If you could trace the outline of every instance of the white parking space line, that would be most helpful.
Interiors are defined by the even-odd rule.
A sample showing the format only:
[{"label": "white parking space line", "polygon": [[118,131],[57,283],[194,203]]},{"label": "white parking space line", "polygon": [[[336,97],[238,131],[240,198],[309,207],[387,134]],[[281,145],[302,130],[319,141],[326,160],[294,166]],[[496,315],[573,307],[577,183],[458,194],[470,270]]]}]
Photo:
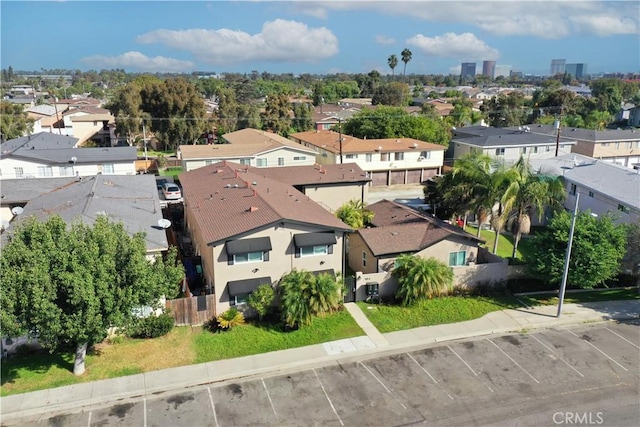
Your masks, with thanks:
[{"label": "white parking space line", "polygon": [[467,368],[473,373],[476,378],[492,392],[494,392],[494,390],[487,384],[483,381],[476,371],[474,371],[470,365],[454,350],[448,345],[446,347],[456,355],[460,361],[462,361]]},{"label": "white parking space line", "polygon": [[452,400],[454,400],[454,399],[440,384],[419,362],[409,353],[407,353],[407,354],[411,360],[412,359],[419,368],[428,375],[431,380]]},{"label": "white parking space line", "polygon": [[491,340],[487,338],[487,342],[488,341],[492,344],[510,360],[519,368],[531,378],[538,384],[540,384],[540,382],[530,373],[525,369],[516,361],[511,357],[502,349],[498,346]]},{"label": "white parking space line", "polygon": [[146,427],[147,427],[147,411],[146,398],[143,398],[143,426]]},{"label": "white parking space line", "polygon": [[596,346],[587,340],[580,337],[568,329],[567,332],[582,340],[593,347],[595,349],[607,358],[613,362],[625,371],[629,370],[626,368]]},{"label": "white parking space line", "polygon": [[271,397],[263,378],[261,378],[261,380],[271,406],[277,421],[279,422],[277,413]]},{"label": "white parking space line", "polygon": [[207,387],[208,394],[212,409],[215,425],[217,427],[219,427],[215,406],[210,389],[211,388]]},{"label": "white parking space line", "polygon": [[316,371],[313,367],[312,370],[318,381],[334,413],[338,419],[342,427],[344,424],[336,409],[326,391],[323,384]]},{"label": "white parking space line", "polygon": [[604,329],[608,330],[610,332],[628,343],[637,349],[639,349],[640,351],[640,346],[637,345],[617,333],[606,327]]},{"label": "white parking space line", "polygon": [[90,427],[91,425],[92,411],[90,411],[88,415],[88,421],[87,426]]},{"label": "white parking space line", "polygon": [[361,365],[370,373],[395,400],[399,403],[402,408],[406,410],[407,408],[395,395],[375,374],[362,362],[357,362]]},{"label": "white parking space line", "polygon": [[554,356],[564,363],[575,372],[579,375],[584,378],[584,375],[564,359],[558,355],[549,347],[534,335],[529,335],[537,341],[544,347]]}]

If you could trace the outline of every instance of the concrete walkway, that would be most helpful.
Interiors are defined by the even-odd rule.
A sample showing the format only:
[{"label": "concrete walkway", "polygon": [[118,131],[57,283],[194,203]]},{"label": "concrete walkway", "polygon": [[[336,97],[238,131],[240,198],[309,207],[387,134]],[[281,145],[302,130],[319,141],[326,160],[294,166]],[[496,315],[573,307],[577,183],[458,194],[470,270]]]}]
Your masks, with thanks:
[{"label": "concrete walkway", "polygon": [[21,420],[32,419],[40,414],[62,413],[86,407],[99,407],[129,399],[144,397],[152,398],[154,394],[229,380],[268,374],[279,374],[334,364],[350,359],[398,353],[410,349],[440,342],[492,334],[525,332],[537,329],[613,320],[640,319],[640,301],[614,301],[607,302],[576,304],[565,304],[562,317],[556,318],[556,306],[542,306],[493,312],[474,320],[451,324],[423,327],[408,330],[382,334],[371,324],[356,304],[346,304],[347,309],[367,335],[349,339],[262,354],[168,369],[123,377],[3,397],[1,401],[2,426]]}]

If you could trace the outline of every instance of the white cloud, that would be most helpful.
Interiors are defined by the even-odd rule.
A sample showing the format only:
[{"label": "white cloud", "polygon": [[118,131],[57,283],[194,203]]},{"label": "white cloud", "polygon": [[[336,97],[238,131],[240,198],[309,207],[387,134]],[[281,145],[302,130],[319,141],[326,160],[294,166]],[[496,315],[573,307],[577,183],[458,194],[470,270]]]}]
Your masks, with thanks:
[{"label": "white cloud", "polygon": [[376,35],[375,38],[376,43],[382,45],[391,45],[396,43],[396,39],[383,35]]},{"label": "white cloud", "polygon": [[314,62],[335,55],[338,51],[338,41],[335,35],[325,27],[315,28],[309,28],[306,24],[293,21],[279,19],[269,22],[265,22],[260,33],[252,35],[246,32],[227,29],[208,30],[204,29],[193,29],[177,31],[161,29],[149,32],[138,37],[137,41],[141,43],[160,43],[176,49],[187,51],[200,60],[214,65],[233,64],[245,62],[265,61],[276,62]]},{"label": "white cloud", "polygon": [[418,1],[343,1],[301,2],[306,10],[324,9],[323,15],[327,15],[329,11],[362,10],[375,11],[384,15],[405,16],[430,22],[471,24],[489,33],[499,35],[528,35],[551,39],[564,37],[574,34],[593,34],[599,36],[617,34],[637,34],[640,26],[640,1],[577,1],[573,0],[541,1],[507,1],[503,0],[483,1],[458,1],[420,0]]},{"label": "white cloud", "polygon": [[130,51],[117,56],[104,56],[98,55],[82,58],[82,62],[89,65],[94,68],[122,68],[130,70],[161,72],[183,72],[195,70],[195,64],[190,61],[185,61],[161,56],[149,57],[137,51]]},{"label": "white cloud", "polygon": [[426,55],[441,57],[454,58],[462,60],[493,60],[498,59],[500,55],[497,49],[491,47],[471,33],[464,33],[460,34],[450,33],[446,33],[442,35],[434,37],[427,37],[421,34],[415,35],[407,40],[408,44],[415,47]]}]

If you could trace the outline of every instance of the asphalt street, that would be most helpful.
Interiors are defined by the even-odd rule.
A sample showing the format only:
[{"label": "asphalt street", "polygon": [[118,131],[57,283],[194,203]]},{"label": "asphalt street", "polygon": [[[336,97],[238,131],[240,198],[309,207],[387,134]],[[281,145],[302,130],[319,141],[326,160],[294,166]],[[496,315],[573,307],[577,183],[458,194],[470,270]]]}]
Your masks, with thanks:
[{"label": "asphalt street", "polygon": [[373,355],[344,360],[337,364],[321,365],[284,375],[276,373],[235,382],[231,381],[186,389],[178,393],[159,393],[155,397],[126,399],[115,405],[49,417],[11,425],[64,426],[309,426],[389,426],[412,425],[473,426],[539,426],[572,425],[631,426],[640,423],[640,320],[538,330],[534,332],[505,335],[490,335],[469,340],[440,343],[381,357]]}]

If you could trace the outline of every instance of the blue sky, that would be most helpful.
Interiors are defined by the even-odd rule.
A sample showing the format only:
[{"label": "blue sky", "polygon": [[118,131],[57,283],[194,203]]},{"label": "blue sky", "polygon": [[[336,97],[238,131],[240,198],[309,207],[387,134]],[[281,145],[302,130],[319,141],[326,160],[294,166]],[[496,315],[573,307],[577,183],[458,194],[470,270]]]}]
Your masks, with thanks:
[{"label": "blue sky", "polygon": [[[121,68],[134,72],[170,71],[175,72],[207,71],[248,73],[253,70],[275,73],[367,73],[374,69],[390,75],[387,58],[407,48],[413,53],[407,66],[407,74],[459,73],[460,62],[476,62],[480,73],[483,60],[496,60],[498,65],[531,74],[549,74],[551,58],[564,58],[570,63],[588,63],[588,72],[640,72],[640,1],[628,1],[405,1],[201,1],[181,2],[163,1],[0,1],[1,67],[12,66],[14,70],[67,69],[95,70]],[[394,72],[401,75],[404,64],[400,61]]]}]

